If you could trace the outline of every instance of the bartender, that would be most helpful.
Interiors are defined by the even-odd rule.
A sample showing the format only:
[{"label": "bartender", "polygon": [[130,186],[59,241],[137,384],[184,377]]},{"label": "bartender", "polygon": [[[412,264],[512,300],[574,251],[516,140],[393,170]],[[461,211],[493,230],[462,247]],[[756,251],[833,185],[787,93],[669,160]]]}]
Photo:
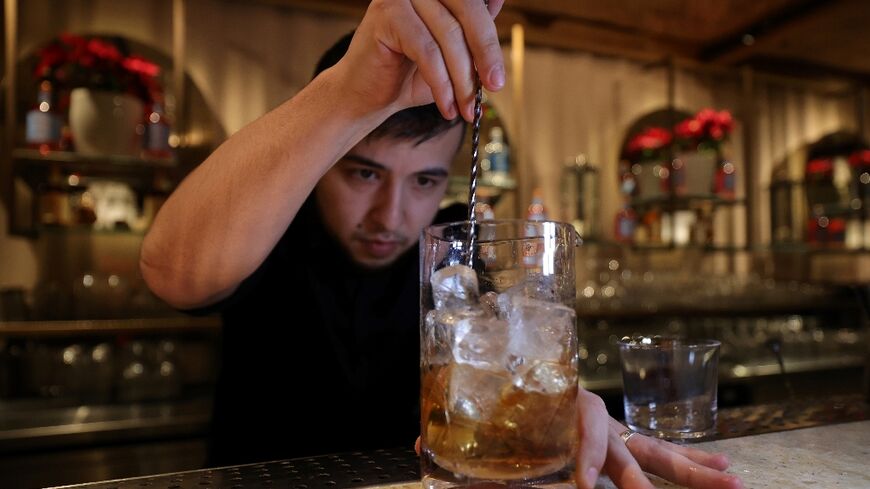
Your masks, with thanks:
[{"label": "bartender", "polygon": [[[324,55],[314,79],[296,95],[229,138],[179,185],[160,211],[143,243],[140,264],[144,279],[155,294],[176,308],[198,312],[220,311],[224,320],[222,364],[219,374],[210,447],[210,465],[223,465],[411,444],[419,432],[419,262],[417,240],[423,228],[434,221],[461,220],[465,212],[437,211],[447,186],[447,172],[473,114],[475,66],[485,89],[497,92],[505,85],[505,69],[494,21],[505,0],[491,0],[488,7],[480,0],[373,0],[351,40],[349,36]],[[578,407],[582,419],[577,471],[578,487],[591,488],[603,469],[621,489],[652,488],[643,469],[692,488],[742,488],[741,480],[724,472],[728,465],[726,457],[639,436],[623,437],[625,428],[608,416],[600,398],[584,390]]]}]

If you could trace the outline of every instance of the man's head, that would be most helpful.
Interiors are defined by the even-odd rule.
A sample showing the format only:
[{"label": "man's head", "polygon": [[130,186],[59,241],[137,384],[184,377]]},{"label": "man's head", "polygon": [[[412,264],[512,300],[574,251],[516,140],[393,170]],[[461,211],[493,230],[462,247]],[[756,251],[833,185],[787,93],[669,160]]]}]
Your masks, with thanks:
[{"label": "man's head", "polygon": [[[315,187],[315,199],[326,229],[338,242],[354,262],[366,268],[378,268],[389,265],[416,243],[422,229],[432,222],[447,187],[447,173],[464,135],[465,125],[461,119],[450,121],[443,119],[435,104],[403,110],[393,115],[353,148],[329,170]],[[348,34],[326,53],[318,64],[316,75],[338,62],[347,50],[352,36]]]}]

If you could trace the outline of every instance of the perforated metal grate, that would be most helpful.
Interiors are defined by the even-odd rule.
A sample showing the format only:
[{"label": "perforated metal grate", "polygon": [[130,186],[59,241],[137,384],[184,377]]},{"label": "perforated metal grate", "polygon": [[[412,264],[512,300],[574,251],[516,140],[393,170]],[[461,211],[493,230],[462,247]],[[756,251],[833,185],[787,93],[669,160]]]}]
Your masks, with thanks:
[{"label": "perforated metal grate", "polygon": [[359,452],[304,458],[215,469],[210,469],[71,486],[66,488],[109,489],[286,489],[348,488],[381,485],[419,480],[419,460],[413,450],[396,449],[392,450],[379,450],[363,453]]}]

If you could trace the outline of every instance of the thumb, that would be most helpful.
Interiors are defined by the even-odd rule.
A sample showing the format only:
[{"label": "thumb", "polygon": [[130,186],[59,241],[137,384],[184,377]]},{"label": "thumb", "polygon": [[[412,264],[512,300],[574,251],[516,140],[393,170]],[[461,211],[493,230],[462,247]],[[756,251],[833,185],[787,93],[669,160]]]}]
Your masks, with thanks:
[{"label": "thumb", "polygon": [[599,397],[581,388],[578,398],[578,415],[579,447],[576,468],[576,481],[579,489],[593,489],[606,458],[608,438],[608,416],[603,400]]}]

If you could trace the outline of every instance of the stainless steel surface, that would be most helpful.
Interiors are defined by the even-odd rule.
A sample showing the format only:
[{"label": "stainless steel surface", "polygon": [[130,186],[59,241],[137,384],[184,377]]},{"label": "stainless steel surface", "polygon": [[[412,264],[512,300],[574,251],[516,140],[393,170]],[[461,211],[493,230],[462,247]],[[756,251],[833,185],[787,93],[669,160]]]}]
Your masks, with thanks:
[{"label": "stainless steel surface", "polygon": [[14,403],[6,402],[0,403],[0,455],[18,453],[28,450],[42,450],[105,443],[112,443],[181,436],[204,436],[207,431],[211,413],[211,401],[206,399],[184,401],[115,405],[79,406],[46,408],[44,403]]},{"label": "stainless steel surface", "polygon": [[97,489],[139,489],[146,487],[157,489],[210,489],[291,488],[308,489],[360,487],[382,485],[419,479],[419,462],[414,451],[410,449],[393,449],[330,455],[212,469],[185,472],[62,487]]},{"label": "stainless steel surface", "polygon": [[175,317],[155,318],[114,319],[72,320],[42,321],[0,321],[0,337],[73,336],[77,337],[112,334],[157,334],[191,332],[201,332],[219,334],[221,325],[220,318],[215,316],[205,317],[193,317],[179,315]]},{"label": "stainless steel surface", "polygon": [[[181,472],[62,487],[81,489],[139,489],[145,487],[157,489],[200,489],[219,488],[223,489],[292,488],[306,489],[387,486],[404,483],[401,488],[419,486],[419,460],[412,449],[393,449],[320,456],[229,467]],[[870,404],[861,397],[850,396],[818,400],[780,403],[721,410],[716,438],[728,438],[870,419]]]}]

